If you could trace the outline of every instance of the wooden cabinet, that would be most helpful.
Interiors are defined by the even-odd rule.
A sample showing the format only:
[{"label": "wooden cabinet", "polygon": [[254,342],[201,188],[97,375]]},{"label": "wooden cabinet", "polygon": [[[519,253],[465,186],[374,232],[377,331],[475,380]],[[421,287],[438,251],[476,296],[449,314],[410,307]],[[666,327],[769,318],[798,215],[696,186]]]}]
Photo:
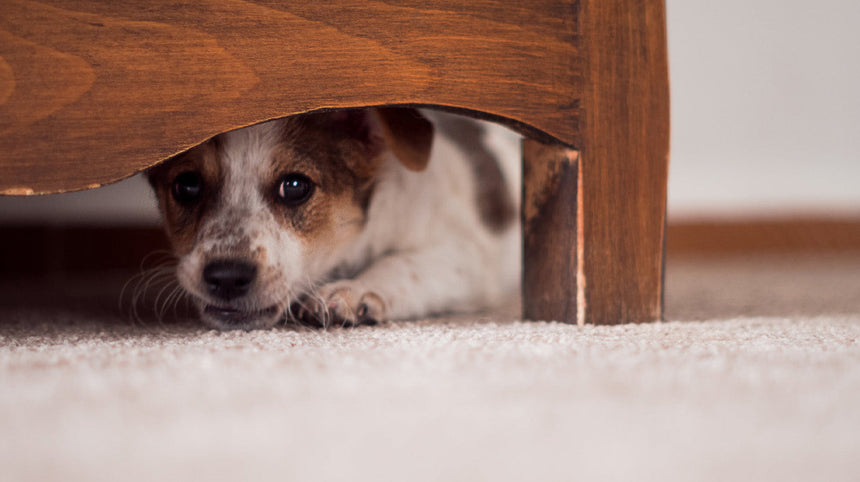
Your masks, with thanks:
[{"label": "wooden cabinet", "polygon": [[526,135],[524,180],[525,318],[597,323],[639,322],[660,319],[669,123],[664,5],[662,0],[396,1],[216,1],[186,2],[111,0],[0,0],[0,194],[25,195],[94,188],[134,174],[221,132],[274,118],[322,109],[399,104],[433,106],[505,123]]}]

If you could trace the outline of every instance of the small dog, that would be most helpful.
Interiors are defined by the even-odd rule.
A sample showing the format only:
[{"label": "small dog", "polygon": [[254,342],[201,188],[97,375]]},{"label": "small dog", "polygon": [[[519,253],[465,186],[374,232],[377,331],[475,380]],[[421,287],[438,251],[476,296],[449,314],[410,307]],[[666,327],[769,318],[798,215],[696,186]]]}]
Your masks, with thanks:
[{"label": "small dog", "polygon": [[178,260],[177,279],[194,301],[204,322],[218,329],[267,329],[284,320],[320,326],[366,324],[385,320],[418,318],[433,314],[476,311],[496,304],[518,287],[520,272],[520,243],[518,221],[517,136],[503,129],[454,115],[405,108],[389,107],[307,114],[274,120],[222,134],[149,170],[148,177],[159,201],[165,228]]}]

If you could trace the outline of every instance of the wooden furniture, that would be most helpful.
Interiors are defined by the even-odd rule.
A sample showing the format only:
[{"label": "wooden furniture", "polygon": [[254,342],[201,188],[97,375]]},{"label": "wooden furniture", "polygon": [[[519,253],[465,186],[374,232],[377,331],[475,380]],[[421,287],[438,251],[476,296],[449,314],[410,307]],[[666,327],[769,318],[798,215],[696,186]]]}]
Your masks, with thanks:
[{"label": "wooden furniture", "polygon": [[524,134],[524,318],[596,323],[644,322],[660,319],[668,143],[668,81],[663,0],[476,0],[467,2],[439,0],[345,1],[206,0],[199,2],[107,0],[0,0],[0,194],[25,195],[93,188],[122,179],[224,131],[266,120],[321,109],[400,104],[434,106],[505,123]]}]

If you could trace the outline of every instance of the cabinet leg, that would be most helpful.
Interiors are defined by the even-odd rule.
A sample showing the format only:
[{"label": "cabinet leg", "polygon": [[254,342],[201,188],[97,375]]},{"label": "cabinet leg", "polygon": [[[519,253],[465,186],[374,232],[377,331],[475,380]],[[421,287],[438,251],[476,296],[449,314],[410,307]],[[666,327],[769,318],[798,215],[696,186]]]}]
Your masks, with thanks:
[{"label": "cabinet leg", "polygon": [[662,318],[663,268],[669,137],[669,86],[666,44],[664,0],[585,0],[582,5],[583,60],[586,82],[581,107],[584,116],[578,143],[581,159],[583,252],[585,284],[585,319],[588,323],[603,324],[656,321]]},{"label": "cabinet leg", "polygon": [[624,173],[610,169],[611,163],[595,161],[590,166],[577,150],[527,139],[523,143],[523,189],[522,212],[523,246],[523,318],[535,320],[553,320],[571,323],[609,324],[656,321],[662,318],[662,305],[665,217],[665,176],[648,177],[641,173],[638,181],[631,183]]},{"label": "cabinet leg", "polygon": [[579,156],[577,151],[557,145],[544,144],[536,140],[524,139],[523,144],[523,186],[522,209],[523,249],[523,313],[525,319],[562,321],[572,323],[583,320],[581,282],[583,277],[579,272],[581,251],[576,248],[582,243],[578,240],[580,232],[578,209],[581,205],[579,198]]},{"label": "cabinet leg", "polygon": [[523,211],[524,252],[524,318],[595,324],[609,324],[653,321],[662,319],[663,268],[669,135],[669,99],[664,0],[583,0],[580,4],[581,54],[584,88],[580,100],[579,136],[574,142],[577,152],[558,145],[543,145],[530,140],[524,142]]}]

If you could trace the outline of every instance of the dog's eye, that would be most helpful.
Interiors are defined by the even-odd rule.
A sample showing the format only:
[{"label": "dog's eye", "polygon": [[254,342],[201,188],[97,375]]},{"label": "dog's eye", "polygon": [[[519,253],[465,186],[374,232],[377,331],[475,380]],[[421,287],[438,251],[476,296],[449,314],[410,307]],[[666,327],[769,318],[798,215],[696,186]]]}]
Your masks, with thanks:
[{"label": "dog's eye", "polygon": [[292,173],[284,176],[278,181],[277,188],[277,196],[279,201],[284,204],[292,207],[300,205],[306,202],[312,196],[314,189],[314,184],[308,177],[298,173]]},{"label": "dog's eye", "polygon": [[180,173],[174,180],[172,188],[172,193],[176,201],[181,204],[186,205],[196,202],[200,198],[203,187],[202,179],[199,173],[191,171]]}]

